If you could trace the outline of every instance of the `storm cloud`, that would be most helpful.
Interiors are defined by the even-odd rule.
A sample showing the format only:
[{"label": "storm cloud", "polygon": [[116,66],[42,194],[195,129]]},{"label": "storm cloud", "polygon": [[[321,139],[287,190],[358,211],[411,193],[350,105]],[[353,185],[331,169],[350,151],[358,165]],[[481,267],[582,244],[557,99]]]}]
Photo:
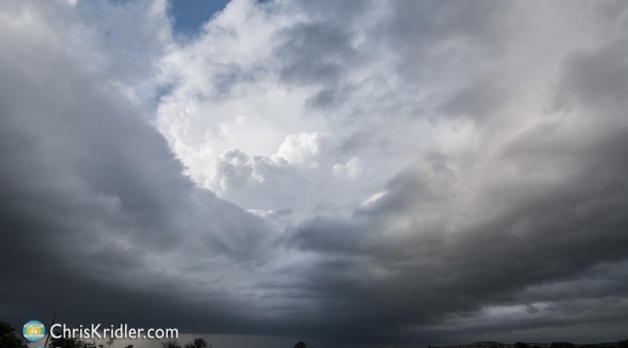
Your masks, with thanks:
[{"label": "storm cloud", "polygon": [[15,325],[57,311],[68,324],[125,322],[138,327],[176,327],[189,334],[276,337],[287,342],[298,336],[312,344],[343,347],[376,344],[444,344],[483,340],[592,342],[625,339],[628,288],[628,5],[618,1],[509,1],[445,2],[429,1],[269,1],[235,0],[209,18],[194,36],[183,37],[173,34],[168,2],[6,1],[0,5],[0,191],[2,314]]}]

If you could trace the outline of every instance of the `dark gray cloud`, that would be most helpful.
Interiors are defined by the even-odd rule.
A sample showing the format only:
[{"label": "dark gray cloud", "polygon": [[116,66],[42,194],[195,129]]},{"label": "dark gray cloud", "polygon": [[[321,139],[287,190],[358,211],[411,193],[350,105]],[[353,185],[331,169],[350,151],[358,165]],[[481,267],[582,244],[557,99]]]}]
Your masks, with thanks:
[{"label": "dark gray cloud", "polygon": [[[591,6],[486,1],[469,3],[417,2],[332,2],[274,3],[232,2],[216,20],[219,24],[185,47],[170,40],[164,3],[79,3],[77,9],[58,1],[41,4],[8,0],[0,6],[0,43],[4,48],[0,54],[0,206],[1,312],[16,325],[33,318],[44,320],[54,310],[69,324],[97,322],[179,328],[185,332],[298,337],[325,340],[329,347],[395,343],[439,344],[483,339],[524,340],[614,340],[622,330],[628,304],[628,126],[625,115],[628,86],[625,4],[607,1]],[[195,185],[184,173],[193,170],[185,155],[188,143],[166,140],[151,123],[156,112],[154,95],[164,83],[173,85],[166,97],[185,102],[168,109],[187,137],[214,140],[218,135],[194,126],[194,104],[183,97],[214,102],[247,94],[242,87],[258,80],[267,89],[299,91],[305,115],[322,111],[329,131],[289,128],[288,136],[281,132],[276,156],[257,155],[235,148],[219,153],[212,169],[225,190],[243,189],[229,196],[234,202],[267,202],[252,214]],[[202,48],[218,31],[238,43],[217,60],[249,54],[237,44],[265,47],[268,56],[212,62],[211,68],[163,82],[153,61],[170,49],[173,62],[194,48],[196,63],[205,68]],[[256,117],[225,109],[200,109],[226,135],[233,126]],[[351,192],[349,179],[325,187],[335,171],[356,158],[355,180],[370,183]],[[589,21],[581,40],[563,36],[580,17]],[[538,66],[525,65],[530,47],[548,49]],[[256,43],[228,26],[260,27]],[[275,207],[286,198],[307,203]],[[557,23],[552,16],[564,10],[565,23]],[[131,14],[144,14],[136,28]],[[273,28],[274,15],[284,24]],[[562,336],[552,339],[547,327]]]},{"label": "dark gray cloud", "polygon": [[[490,172],[463,158],[449,158],[432,154],[421,156],[422,163],[396,176],[385,185],[383,196],[356,211],[355,221],[312,220],[299,227],[293,242],[304,250],[323,255],[332,261],[315,265],[311,272],[320,276],[311,279],[330,303],[337,303],[340,313],[355,313],[362,331],[384,335],[366,338],[382,341],[414,341],[423,334],[431,335],[429,329],[414,330],[415,335],[405,336],[407,327],[440,327],[453,312],[486,321],[464,330],[467,337],[504,330],[525,330],[547,325],[559,332],[575,332],[574,325],[604,321],[611,326],[625,315],[626,282],[618,275],[626,272],[628,216],[627,183],[628,130],[624,115],[626,87],[622,78],[627,72],[622,43],[612,42],[591,52],[578,52],[564,61],[562,77],[554,93],[571,104],[558,111],[573,116],[554,123],[548,121],[507,141],[502,147],[500,158],[503,165]],[[526,304],[530,317],[507,316],[497,323],[477,313],[485,308]],[[470,206],[456,202],[466,200],[472,187],[478,184],[476,174],[486,175],[483,189],[475,194]],[[329,326],[345,325],[352,336],[353,320],[338,320]],[[454,327],[442,329],[455,338],[462,330]],[[540,311],[533,303],[554,303],[537,316]],[[532,329],[528,337],[549,337]],[[456,162],[456,171],[449,169],[447,162]],[[489,108],[498,108],[500,103],[488,102]],[[473,106],[467,105],[459,109],[473,112]],[[368,310],[360,306],[368,302]]]},{"label": "dark gray cloud", "polygon": [[[59,319],[74,323],[130,321],[138,325],[182,326],[185,330],[200,330],[210,323],[218,331],[229,331],[238,315],[236,307],[226,311],[231,300],[212,283],[205,283],[216,268],[210,260],[221,257],[236,263],[262,262],[264,256],[256,251],[265,225],[255,217],[205,191],[199,191],[182,173],[183,167],[174,157],[163,138],[147,121],[146,110],[117,88],[115,77],[103,77],[90,58],[75,54],[85,42],[52,43],[55,29],[62,30],[67,23],[51,16],[56,11],[62,12],[64,4],[52,3],[40,6],[26,3],[16,7],[10,1],[2,8],[16,17],[32,15],[45,30],[27,27],[13,29],[21,41],[9,42],[3,37],[4,47],[39,46],[40,52],[8,49],[2,56],[0,94],[2,172],[0,182],[2,196],[0,215],[3,240],[0,255],[3,284],[2,291],[4,320],[13,320],[16,324],[29,318],[47,318],[52,311],[60,312]],[[200,290],[211,300],[198,302],[194,296]],[[202,321],[208,324],[190,325]]]},{"label": "dark gray cloud", "polygon": [[574,101],[590,106],[608,103],[621,103],[625,102],[628,86],[627,77],[628,71],[625,58],[628,48],[625,41],[626,37],[622,37],[616,41],[610,43],[592,52],[574,52],[568,60],[567,68],[564,72],[559,86],[560,91],[558,103],[562,105]]}]

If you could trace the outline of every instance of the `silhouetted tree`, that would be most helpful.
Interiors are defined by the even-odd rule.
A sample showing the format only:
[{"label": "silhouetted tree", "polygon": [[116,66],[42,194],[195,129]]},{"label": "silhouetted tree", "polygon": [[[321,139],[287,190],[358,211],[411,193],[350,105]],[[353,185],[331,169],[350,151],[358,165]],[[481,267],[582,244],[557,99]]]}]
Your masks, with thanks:
[{"label": "silhouetted tree", "polygon": [[552,348],[575,348],[575,345],[571,343],[567,342],[553,342],[551,345]]},{"label": "silhouetted tree", "polygon": [[202,338],[197,338],[191,343],[189,343],[185,345],[185,348],[211,348],[211,345],[207,345],[209,344]]},{"label": "silhouetted tree", "polygon": [[93,343],[87,343],[75,338],[55,338],[51,337],[50,342],[49,340],[48,348],[96,348],[96,345]]},{"label": "silhouetted tree", "polygon": [[22,348],[27,347],[21,339],[17,336],[14,328],[9,324],[5,322],[0,322],[0,347],[7,348]]},{"label": "silhouetted tree", "polygon": [[295,344],[294,348],[307,348],[307,344],[305,342],[301,341],[299,341],[299,342]]},{"label": "silhouetted tree", "polygon": [[618,347],[621,348],[628,348],[628,339],[618,342]]},{"label": "silhouetted tree", "polygon": [[175,341],[165,341],[167,342],[162,342],[161,344],[163,348],[181,348],[181,346]]},{"label": "silhouetted tree", "polygon": [[521,342],[516,342],[515,344],[515,348],[529,348],[529,345],[525,343]]}]

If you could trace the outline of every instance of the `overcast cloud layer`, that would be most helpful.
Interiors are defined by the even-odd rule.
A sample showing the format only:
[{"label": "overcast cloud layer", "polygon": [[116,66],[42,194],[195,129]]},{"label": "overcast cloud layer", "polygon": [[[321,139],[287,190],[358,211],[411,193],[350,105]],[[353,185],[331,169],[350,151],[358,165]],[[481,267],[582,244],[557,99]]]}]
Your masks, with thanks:
[{"label": "overcast cloud layer", "polygon": [[259,335],[277,338],[254,345],[294,344],[295,336],[317,346],[346,347],[370,344],[441,344],[482,340],[595,342],[626,339],[628,300],[628,5],[622,1],[270,1],[234,0],[208,20],[195,36],[173,34],[168,1],[0,1],[0,203],[1,319],[20,325],[30,319],[45,320],[54,310],[69,324],[126,322],[137,327],[176,327],[188,333],[229,335],[232,348],[251,346],[238,338]]}]

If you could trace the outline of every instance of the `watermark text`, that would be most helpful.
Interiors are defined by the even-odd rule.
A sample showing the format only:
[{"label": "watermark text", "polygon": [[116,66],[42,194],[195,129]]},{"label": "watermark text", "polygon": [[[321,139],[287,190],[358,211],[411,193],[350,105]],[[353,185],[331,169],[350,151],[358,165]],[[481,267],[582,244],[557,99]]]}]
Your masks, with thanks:
[{"label": "watermark text", "polygon": [[130,327],[126,324],[104,326],[101,324],[92,324],[88,326],[81,325],[72,328],[64,324],[57,323],[50,327],[50,336],[55,339],[65,338],[80,339],[157,339],[174,339],[178,338],[178,329],[174,328],[138,328]]}]

